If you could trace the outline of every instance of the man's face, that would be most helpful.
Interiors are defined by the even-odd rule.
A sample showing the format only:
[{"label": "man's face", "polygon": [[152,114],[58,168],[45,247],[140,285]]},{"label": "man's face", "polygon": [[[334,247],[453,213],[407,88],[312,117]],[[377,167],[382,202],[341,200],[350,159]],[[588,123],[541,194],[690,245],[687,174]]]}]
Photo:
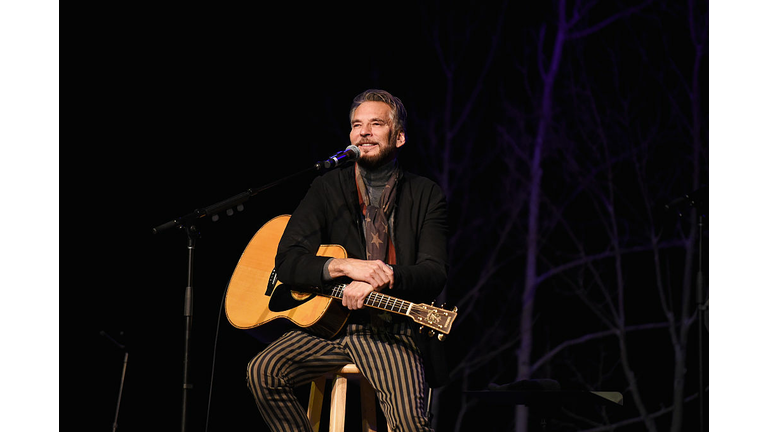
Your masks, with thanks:
[{"label": "man's face", "polygon": [[377,101],[367,101],[359,105],[355,111],[351,122],[350,143],[355,145],[362,151],[358,164],[367,169],[375,169],[393,160],[396,149],[405,143],[405,134],[401,132],[395,135],[393,129],[391,109],[386,103]]}]

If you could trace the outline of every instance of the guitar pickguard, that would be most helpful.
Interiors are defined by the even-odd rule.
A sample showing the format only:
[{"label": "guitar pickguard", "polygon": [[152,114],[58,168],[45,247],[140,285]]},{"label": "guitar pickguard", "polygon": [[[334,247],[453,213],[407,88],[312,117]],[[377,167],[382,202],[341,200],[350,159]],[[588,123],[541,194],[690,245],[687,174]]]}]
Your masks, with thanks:
[{"label": "guitar pickguard", "polygon": [[268,305],[269,310],[275,312],[284,312],[295,308],[309,301],[314,298],[317,294],[294,292],[288,285],[280,284],[273,288]]}]

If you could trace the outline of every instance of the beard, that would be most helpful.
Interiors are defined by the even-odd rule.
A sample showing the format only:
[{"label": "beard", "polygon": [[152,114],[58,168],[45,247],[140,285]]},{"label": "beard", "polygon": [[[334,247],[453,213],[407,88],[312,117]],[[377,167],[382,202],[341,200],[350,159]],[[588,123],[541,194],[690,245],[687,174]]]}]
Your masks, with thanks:
[{"label": "beard", "polygon": [[379,151],[376,155],[370,156],[362,156],[357,160],[358,165],[367,170],[370,171],[376,170],[394,159],[397,150],[396,141],[396,134],[391,134],[388,141],[385,145],[379,144]]}]

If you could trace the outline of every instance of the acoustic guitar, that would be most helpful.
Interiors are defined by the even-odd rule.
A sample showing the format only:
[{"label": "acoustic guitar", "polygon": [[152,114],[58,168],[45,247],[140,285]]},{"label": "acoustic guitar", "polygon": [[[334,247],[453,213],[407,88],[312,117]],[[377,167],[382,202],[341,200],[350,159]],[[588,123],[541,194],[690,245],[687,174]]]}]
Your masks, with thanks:
[{"label": "acoustic guitar", "polygon": [[[298,290],[277,280],[274,264],[278,244],[291,215],[281,215],[270,220],[254,234],[238,262],[228,284],[225,301],[225,309],[228,321],[236,328],[244,330],[264,343],[274,340],[291,327],[301,327],[321,336],[332,337],[341,330],[349,317],[350,311],[340,303],[346,284],[339,284],[332,287],[329,292]],[[448,334],[457,315],[456,308],[449,310],[425,304],[417,304],[377,292],[371,292],[364,302],[366,306],[410,317],[432,336],[437,335],[441,341]],[[322,245],[316,255],[337,258],[346,258],[346,252],[341,245]]]}]

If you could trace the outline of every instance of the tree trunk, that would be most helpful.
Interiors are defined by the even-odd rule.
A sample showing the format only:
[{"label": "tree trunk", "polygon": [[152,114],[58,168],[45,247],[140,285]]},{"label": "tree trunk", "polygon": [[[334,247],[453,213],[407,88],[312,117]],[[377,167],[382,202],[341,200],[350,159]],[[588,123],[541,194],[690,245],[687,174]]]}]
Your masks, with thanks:
[{"label": "tree trunk", "polygon": [[[543,77],[544,87],[541,102],[541,109],[530,167],[531,175],[527,226],[525,279],[521,313],[520,318],[520,347],[518,351],[517,380],[530,379],[531,372],[530,368],[533,339],[533,329],[534,303],[537,285],[537,262],[540,200],[542,192],[540,188],[543,171],[541,164],[542,153],[546,135],[552,115],[552,94],[566,36],[565,19],[565,1],[561,0],[559,6],[557,34],[552,51],[549,70]],[[524,406],[517,406],[515,419],[517,432],[527,432],[528,416],[528,409]]]}]

